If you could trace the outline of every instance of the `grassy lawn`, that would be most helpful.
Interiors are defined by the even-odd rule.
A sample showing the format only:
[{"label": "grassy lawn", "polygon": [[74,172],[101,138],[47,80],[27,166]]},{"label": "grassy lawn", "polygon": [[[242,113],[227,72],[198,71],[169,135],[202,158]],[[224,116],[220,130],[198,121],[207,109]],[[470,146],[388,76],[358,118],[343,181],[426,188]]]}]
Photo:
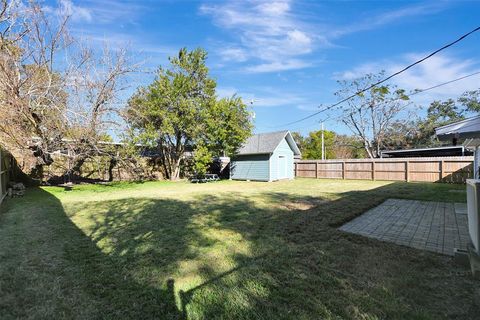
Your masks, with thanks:
[{"label": "grassy lawn", "polygon": [[478,319],[480,312],[480,281],[472,279],[465,270],[456,266],[452,258],[386,243],[340,232],[336,227],[389,198],[397,198],[465,202],[465,187],[443,184],[299,179],[274,183],[236,182],[228,181],[206,184],[151,182],[141,184],[123,183],[101,186],[79,186],[70,191],[53,187],[30,189],[25,197],[8,201],[1,207],[0,220],[0,319],[28,318],[35,319],[71,318],[84,319],[380,319]]}]

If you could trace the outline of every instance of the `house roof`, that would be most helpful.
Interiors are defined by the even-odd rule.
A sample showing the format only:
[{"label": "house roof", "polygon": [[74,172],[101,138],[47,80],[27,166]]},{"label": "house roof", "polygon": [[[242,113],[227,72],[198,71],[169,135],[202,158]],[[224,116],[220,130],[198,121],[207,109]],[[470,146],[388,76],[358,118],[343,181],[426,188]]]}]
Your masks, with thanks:
[{"label": "house roof", "polygon": [[292,136],[288,130],[273,132],[257,134],[250,137],[247,140],[237,153],[238,155],[255,154],[268,154],[273,153],[282,140],[286,139],[295,156],[296,155],[300,155],[301,153]]},{"label": "house roof", "polygon": [[462,139],[469,138],[480,138],[480,116],[476,116],[464,120],[447,125],[440,127],[435,129],[437,137],[441,140],[450,140],[453,138],[458,138]]}]

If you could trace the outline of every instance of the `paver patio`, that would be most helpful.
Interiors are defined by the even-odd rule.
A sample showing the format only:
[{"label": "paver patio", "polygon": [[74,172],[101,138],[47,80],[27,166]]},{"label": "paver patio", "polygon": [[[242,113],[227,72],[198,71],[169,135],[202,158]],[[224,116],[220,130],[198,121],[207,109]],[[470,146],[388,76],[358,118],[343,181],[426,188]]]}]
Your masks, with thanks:
[{"label": "paver patio", "polygon": [[388,199],[383,203],[340,227],[340,230],[402,245],[449,255],[454,255],[454,248],[465,249],[469,240],[466,210],[466,204],[392,199]]}]

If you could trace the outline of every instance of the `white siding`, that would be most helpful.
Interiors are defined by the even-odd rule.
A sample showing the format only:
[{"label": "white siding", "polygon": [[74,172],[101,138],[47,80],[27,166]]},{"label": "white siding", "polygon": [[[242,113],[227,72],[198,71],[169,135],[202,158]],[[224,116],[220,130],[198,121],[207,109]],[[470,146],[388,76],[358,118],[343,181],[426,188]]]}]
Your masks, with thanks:
[{"label": "white siding", "polygon": [[287,167],[287,174],[286,179],[294,179],[294,171],[293,173],[294,167],[293,168],[294,160],[294,154],[285,138],[277,147],[272,155],[270,159],[271,165],[270,163],[271,171],[271,180],[279,180],[278,166],[279,168],[278,159],[280,155],[286,157]]}]

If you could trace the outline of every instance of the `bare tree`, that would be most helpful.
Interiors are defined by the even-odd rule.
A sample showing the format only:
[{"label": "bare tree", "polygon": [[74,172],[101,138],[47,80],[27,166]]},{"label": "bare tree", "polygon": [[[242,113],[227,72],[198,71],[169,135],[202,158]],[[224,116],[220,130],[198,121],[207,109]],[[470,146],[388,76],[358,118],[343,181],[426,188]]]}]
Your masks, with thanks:
[{"label": "bare tree", "polygon": [[53,23],[46,16],[39,5],[32,2],[27,6],[23,6],[21,2],[2,0],[0,18],[0,104],[2,111],[0,115],[0,143],[15,155],[19,152],[28,154],[36,159],[31,169],[34,174],[40,175],[43,165],[50,165],[53,161],[49,152],[59,147],[65,114],[66,98],[63,76],[54,69],[57,54],[70,45],[70,39],[66,30],[67,17],[60,18]]},{"label": "bare tree", "polygon": [[79,173],[84,161],[93,155],[111,153],[111,149],[98,142],[104,141],[115,123],[120,93],[126,86],[125,76],[136,68],[128,63],[126,49],[110,50],[106,47],[99,53],[70,36],[68,29],[69,16],[66,9],[63,15],[61,8],[54,13],[45,13],[41,6],[32,1],[25,5],[19,1],[1,0],[0,11],[0,105],[0,144],[16,156],[34,158],[30,167],[21,168],[41,179],[43,166],[53,163],[52,153],[58,150],[67,150],[73,164],[72,171]]},{"label": "bare tree", "polygon": [[80,63],[73,64],[78,68],[69,72],[70,76],[67,87],[68,97],[68,123],[65,142],[68,147],[70,157],[74,163],[70,169],[73,174],[81,175],[81,167],[87,159],[96,156],[111,156],[111,166],[117,162],[115,158],[116,150],[109,144],[111,131],[120,126],[119,110],[122,104],[119,98],[128,85],[126,76],[136,70],[136,65],[129,63],[126,49],[111,50],[106,46],[99,58],[93,54],[92,50],[87,48],[81,50],[81,54],[79,58]]},{"label": "bare tree", "polygon": [[[362,141],[365,151],[370,158],[378,157],[383,146],[386,136],[385,136],[390,124],[395,121],[406,108],[407,104],[404,102],[409,99],[404,90],[391,85],[382,85],[371,89],[361,94],[357,94],[354,98],[347,101],[342,109],[341,121]],[[339,98],[343,98],[367,88],[378,81],[383,77],[384,72],[377,74],[369,74],[360,79],[339,81],[341,88],[336,94]]]}]

